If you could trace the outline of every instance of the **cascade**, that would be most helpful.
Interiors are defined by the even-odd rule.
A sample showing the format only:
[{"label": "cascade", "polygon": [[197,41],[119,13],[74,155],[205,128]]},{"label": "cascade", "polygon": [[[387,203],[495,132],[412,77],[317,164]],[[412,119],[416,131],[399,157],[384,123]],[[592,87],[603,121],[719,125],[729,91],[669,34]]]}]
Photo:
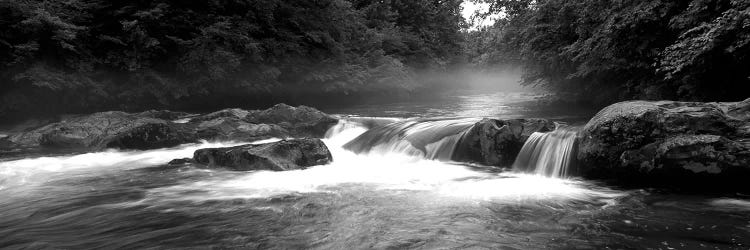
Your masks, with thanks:
[{"label": "cascade", "polygon": [[569,169],[572,164],[575,154],[577,131],[566,127],[561,127],[552,132],[542,133],[537,132],[530,135],[518,155],[513,165],[513,170],[517,172],[525,172],[550,177],[566,177],[569,173]]},{"label": "cascade", "polygon": [[427,159],[448,161],[451,160],[456,145],[464,135],[479,119],[475,118],[443,118],[441,119],[409,119],[398,121],[383,125],[376,126],[344,145],[344,148],[359,154],[377,152],[384,153],[393,152],[422,157]]}]

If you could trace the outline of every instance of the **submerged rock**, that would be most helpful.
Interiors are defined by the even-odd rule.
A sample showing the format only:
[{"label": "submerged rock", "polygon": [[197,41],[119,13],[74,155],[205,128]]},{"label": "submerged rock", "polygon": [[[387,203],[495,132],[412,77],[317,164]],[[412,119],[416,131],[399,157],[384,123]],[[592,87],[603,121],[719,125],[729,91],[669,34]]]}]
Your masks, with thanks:
[{"label": "submerged rock", "polygon": [[744,142],[748,137],[750,99],[743,102],[733,103],[708,103],[661,101],[656,102],[638,101],[621,102],[607,107],[598,113],[583,129],[578,156],[581,173],[587,177],[600,178],[612,178],[627,182],[641,182],[685,186],[697,179],[727,180],[736,178],[739,173],[750,178],[750,147]]},{"label": "submerged rock", "polygon": [[512,165],[516,157],[526,141],[533,132],[547,132],[555,130],[555,124],[549,120],[543,119],[514,119],[510,120],[484,119],[475,124],[463,137],[458,143],[452,160],[466,162],[474,162],[486,165],[499,166],[508,166]]},{"label": "submerged rock", "polygon": [[198,163],[210,166],[219,166],[241,171],[256,170],[263,170],[284,171],[289,170],[302,169],[313,166],[327,164],[332,161],[332,156],[325,144],[319,139],[294,139],[262,144],[250,144],[233,147],[223,148],[214,148],[202,149],[195,151],[193,160]]}]

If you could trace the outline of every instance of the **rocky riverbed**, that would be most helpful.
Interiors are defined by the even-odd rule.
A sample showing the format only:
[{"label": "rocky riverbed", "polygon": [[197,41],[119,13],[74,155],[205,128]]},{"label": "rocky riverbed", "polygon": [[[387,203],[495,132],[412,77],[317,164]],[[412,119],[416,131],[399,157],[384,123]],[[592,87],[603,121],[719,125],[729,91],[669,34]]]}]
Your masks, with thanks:
[{"label": "rocky riverbed", "polygon": [[[661,101],[631,101],[614,104],[603,109],[580,130],[577,145],[577,162],[566,172],[592,179],[605,179],[620,184],[642,186],[666,186],[687,189],[712,190],[716,189],[745,190],[743,183],[750,173],[750,99],[742,102],[730,103],[708,103]],[[29,128],[0,139],[0,148],[5,155],[21,154],[44,148],[73,150],[77,152],[91,152],[109,148],[142,150],[169,147],[201,141],[253,141],[274,138],[322,138],[331,127],[340,122],[339,118],[305,106],[294,107],[280,104],[265,110],[226,109],[207,114],[195,114],[167,111],[150,111],[135,113],[112,111],[72,117],[61,121]],[[348,143],[344,147],[357,153],[367,153],[384,143],[410,148],[409,152],[433,159],[481,164],[487,166],[510,167],[530,134],[550,132],[560,125],[546,119],[409,119],[395,122],[384,119],[354,119],[350,120],[368,127],[368,131]],[[172,164],[199,164],[226,167],[237,170],[289,170],[330,163],[330,152],[322,142],[309,139],[270,142],[264,146],[248,145],[222,149],[205,149],[196,151],[193,159],[177,160]]]}]

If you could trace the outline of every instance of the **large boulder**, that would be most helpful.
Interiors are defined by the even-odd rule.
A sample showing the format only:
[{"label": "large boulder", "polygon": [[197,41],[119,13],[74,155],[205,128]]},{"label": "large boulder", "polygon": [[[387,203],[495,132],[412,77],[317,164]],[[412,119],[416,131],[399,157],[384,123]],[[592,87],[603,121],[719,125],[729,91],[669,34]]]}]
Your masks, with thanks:
[{"label": "large boulder", "polygon": [[253,141],[274,138],[284,138],[289,137],[289,132],[278,125],[272,124],[257,124],[249,123],[235,117],[222,117],[195,123],[196,128],[194,128],[199,138],[207,140],[222,140],[245,141]]},{"label": "large boulder", "polygon": [[310,137],[323,137],[328,129],[337,123],[337,119],[310,107],[296,107],[280,104],[266,110],[227,109],[203,115],[196,115],[180,112],[151,110],[139,113],[128,113],[116,111],[95,113],[88,115],[67,117],[58,122],[47,124],[35,123],[23,126],[25,129],[7,130],[11,133],[0,137],[0,152],[36,149],[43,147],[50,148],[66,148],[87,151],[108,148],[135,149],[150,149],[168,147],[205,140],[253,141],[271,138]]},{"label": "large boulder", "polygon": [[235,170],[243,171],[254,170],[263,170],[284,171],[289,170],[302,169],[313,166],[327,164],[332,161],[332,156],[325,144],[319,139],[294,139],[262,144],[250,144],[226,148],[214,148],[202,149],[195,151],[193,159],[195,162],[212,167],[225,167]]},{"label": "large boulder", "polygon": [[629,101],[611,105],[602,110],[586,124],[581,135],[578,157],[580,172],[586,177],[617,179],[621,182],[659,184],[683,187],[698,180],[728,180],[744,174],[744,178],[750,170],[750,148],[746,143],[748,135],[750,101],[732,103],[710,103],[659,101],[655,102],[641,101]]},{"label": "large boulder", "polygon": [[189,123],[196,128],[203,139],[227,139],[242,140],[246,138],[279,137],[323,137],[328,130],[338,123],[338,119],[313,108],[305,106],[294,107],[284,104],[279,104],[265,110],[226,109],[200,116],[190,118]]},{"label": "large boulder", "polygon": [[34,130],[13,135],[6,139],[20,147],[33,147],[38,146],[72,148],[93,149],[112,148],[135,149],[148,149],[175,146],[184,143],[193,142],[197,140],[185,127],[159,119],[139,116],[122,112],[113,111],[97,113],[85,116],[75,117],[45,126]]},{"label": "large boulder", "polygon": [[475,124],[463,137],[458,143],[455,151],[453,155],[453,160],[464,162],[473,162],[486,165],[499,166],[508,166],[512,165],[516,157],[526,141],[533,132],[547,132],[555,130],[555,124],[549,120],[543,119],[514,119],[510,120],[484,119]]},{"label": "large boulder", "polygon": [[328,130],[338,123],[338,119],[324,113],[316,109],[310,107],[304,106],[293,107],[285,104],[278,104],[266,110],[255,112],[250,112],[245,119],[248,122],[259,124],[276,124],[288,130],[293,137],[323,137]]}]

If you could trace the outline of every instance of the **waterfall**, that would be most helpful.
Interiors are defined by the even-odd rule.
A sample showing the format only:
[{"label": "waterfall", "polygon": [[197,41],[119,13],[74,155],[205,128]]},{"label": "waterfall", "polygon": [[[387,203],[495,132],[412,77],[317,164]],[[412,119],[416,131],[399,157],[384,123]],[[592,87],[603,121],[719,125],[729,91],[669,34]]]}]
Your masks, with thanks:
[{"label": "waterfall", "polygon": [[569,173],[569,169],[572,164],[575,154],[577,131],[563,127],[547,133],[535,133],[531,134],[519,153],[513,165],[513,171],[520,172],[534,173],[538,175],[550,177],[566,177]]},{"label": "waterfall", "polygon": [[447,161],[451,160],[454,151],[457,144],[463,136],[479,119],[473,118],[443,118],[441,119],[410,119],[402,120],[382,125],[375,126],[348,143],[343,147],[356,153],[388,153],[393,152],[426,158],[426,159]]}]

